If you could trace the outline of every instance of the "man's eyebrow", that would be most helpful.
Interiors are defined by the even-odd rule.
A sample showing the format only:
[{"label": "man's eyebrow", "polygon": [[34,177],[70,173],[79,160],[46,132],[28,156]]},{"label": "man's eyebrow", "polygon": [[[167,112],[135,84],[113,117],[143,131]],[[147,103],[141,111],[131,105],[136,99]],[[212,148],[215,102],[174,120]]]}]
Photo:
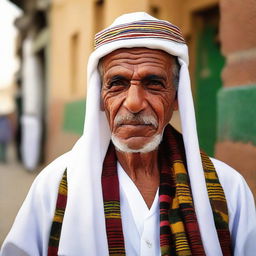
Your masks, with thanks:
[{"label": "man's eyebrow", "polygon": [[144,76],[142,80],[144,81],[151,80],[162,80],[166,81],[166,77],[159,75],[154,74],[151,74]]},{"label": "man's eyebrow", "polygon": [[112,81],[115,80],[123,80],[123,79],[127,80],[128,79],[121,75],[112,75],[114,76],[110,76],[109,75],[108,80]]}]

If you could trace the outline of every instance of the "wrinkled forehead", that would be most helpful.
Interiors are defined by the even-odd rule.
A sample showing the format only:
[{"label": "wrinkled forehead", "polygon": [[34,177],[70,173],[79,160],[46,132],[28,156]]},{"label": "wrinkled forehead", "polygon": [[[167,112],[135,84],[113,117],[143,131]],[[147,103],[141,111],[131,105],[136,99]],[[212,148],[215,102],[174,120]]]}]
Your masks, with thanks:
[{"label": "wrinkled forehead", "polygon": [[123,48],[117,49],[108,54],[102,58],[102,60],[111,59],[109,58],[118,59],[124,59],[130,57],[136,59],[138,59],[142,57],[143,56],[150,58],[157,58],[172,59],[175,57],[174,56],[162,50],[156,49],[152,49],[144,47],[134,47],[130,48]]},{"label": "wrinkled forehead", "polygon": [[105,67],[111,63],[120,64],[124,63],[134,65],[139,64],[150,65],[150,63],[160,63],[164,65],[172,64],[176,58],[176,57],[162,50],[156,49],[151,49],[144,47],[136,47],[132,48],[123,48],[117,49],[110,53],[100,59],[99,64],[99,69],[102,73],[103,64]]}]

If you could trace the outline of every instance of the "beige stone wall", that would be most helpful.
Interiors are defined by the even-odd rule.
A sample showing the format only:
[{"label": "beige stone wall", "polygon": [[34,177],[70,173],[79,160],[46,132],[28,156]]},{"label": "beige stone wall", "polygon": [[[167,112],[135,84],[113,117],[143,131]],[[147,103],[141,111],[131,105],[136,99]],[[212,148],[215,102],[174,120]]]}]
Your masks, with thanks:
[{"label": "beige stone wall", "polygon": [[112,23],[115,18],[125,13],[133,12],[138,11],[149,11],[149,1],[147,0],[139,0],[141,1],[135,0],[124,1],[116,0],[106,0],[104,3],[105,23],[104,21],[105,27],[106,27],[110,25]]},{"label": "beige stone wall", "polygon": [[256,4],[254,0],[246,0],[242,2],[235,0],[222,0],[220,5],[222,14],[220,35],[222,44],[222,52],[227,59],[227,63],[223,71],[223,81],[225,86],[231,86],[252,84],[256,84],[256,35]]},{"label": "beige stone wall", "polygon": [[[92,42],[94,30],[93,23],[94,8],[92,0],[72,0],[53,0],[50,15],[50,35],[51,39],[50,50],[50,61],[48,101],[48,112],[47,157],[48,161],[65,152],[74,143],[78,136],[73,134],[67,134],[62,131],[64,107],[67,102],[83,98],[85,98],[86,92],[86,68],[87,60],[93,46]],[[76,50],[72,50],[72,44],[76,37]],[[72,63],[75,62],[76,70],[73,70]],[[74,81],[74,71],[77,78]]]},{"label": "beige stone wall", "polygon": [[[66,100],[70,100],[82,98],[85,96],[86,73],[86,67],[87,59],[92,49],[93,31],[94,33],[93,20],[93,1],[75,0],[71,1],[67,0],[54,0],[52,6],[50,22],[51,34],[50,60],[51,58],[50,83],[51,83],[50,90],[50,99],[53,97],[61,98]],[[77,84],[75,90],[72,89],[72,69],[71,65],[72,53],[71,46],[72,48],[72,37],[76,35],[78,36],[78,48],[79,56],[77,66]]]},{"label": "beige stone wall", "polygon": [[182,2],[181,18],[182,20],[180,26],[184,35],[187,37],[191,36],[194,30],[194,26],[193,22],[192,15],[196,12],[202,11],[208,8],[215,6],[219,4],[219,0],[195,0],[197,1],[191,0],[185,0],[183,1]]}]

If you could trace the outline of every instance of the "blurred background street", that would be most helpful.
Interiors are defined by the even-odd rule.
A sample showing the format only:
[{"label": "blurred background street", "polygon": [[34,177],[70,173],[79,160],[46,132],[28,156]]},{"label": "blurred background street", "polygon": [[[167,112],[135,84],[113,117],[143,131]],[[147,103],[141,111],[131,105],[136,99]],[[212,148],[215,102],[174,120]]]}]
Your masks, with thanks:
[{"label": "blurred background street", "polygon": [[21,205],[24,200],[29,189],[32,183],[38,172],[30,172],[26,171],[22,165],[15,160],[13,149],[11,146],[8,153],[8,163],[4,164],[0,163],[0,175],[1,179],[0,180],[0,246],[9,231],[17,213]]}]

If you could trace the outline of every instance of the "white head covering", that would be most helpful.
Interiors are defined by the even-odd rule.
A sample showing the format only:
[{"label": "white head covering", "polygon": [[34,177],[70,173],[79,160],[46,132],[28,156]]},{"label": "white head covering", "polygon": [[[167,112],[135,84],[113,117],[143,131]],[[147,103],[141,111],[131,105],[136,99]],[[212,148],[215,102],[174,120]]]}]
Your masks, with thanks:
[{"label": "white head covering", "polygon": [[[108,250],[102,194],[101,179],[102,166],[104,159],[110,140],[110,130],[105,114],[100,108],[100,91],[101,85],[99,73],[97,69],[99,59],[111,52],[120,48],[143,47],[155,49],[160,49],[174,56],[178,56],[178,60],[181,66],[180,71],[180,77],[178,93],[178,99],[186,157],[192,192],[198,221],[202,239],[206,254],[214,256],[218,255],[222,255],[215,227],[211,208],[208,197],[199,150],[194,110],[191,92],[189,75],[188,70],[188,53],[186,44],[159,38],[144,39],[135,37],[134,39],[113,41],[100,45],[91,55],[88,62],[87,79],[88,88],[87,97],[86,115],[83,135],[73,148],[70,155],[71,158],[67,167],[68,171],[68,200],[62,230],[62,238],[60,242],[60,249],[59,253],[64,252],[69,255],[78,250],[77,246],[81,247],[80,251],[87,255],[108,255]],[[138,12],[123,15],[116,19],[110,28],[126,23],[130,23],[136,21],[159,21],[146,13]],[[74,234],[76,234],[76,239],[72,239]],[[82,201],[78,201],[81,197]]]}]

